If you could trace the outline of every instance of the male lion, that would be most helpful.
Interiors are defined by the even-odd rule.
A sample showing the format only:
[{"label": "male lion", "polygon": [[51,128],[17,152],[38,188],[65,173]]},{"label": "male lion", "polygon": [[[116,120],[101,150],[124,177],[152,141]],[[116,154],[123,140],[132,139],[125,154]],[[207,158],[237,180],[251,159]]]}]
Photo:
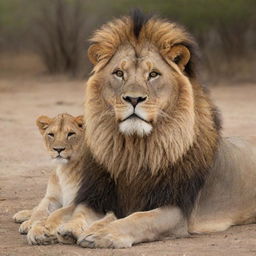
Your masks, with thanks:
[{"label": "male lion", "polygon": [[[19,229],[20,234],[27,234],[27,239],[30,244],[50,244],[57,241],[57,229],[61,223],[65,222],[69,218],[76,215],[76,210],[74,205],[72,204],[79,187],[78,185],[81,177],[81,166],[83,167],[80,156],[84,141],[84,125],[83,116],[74,117],[65,113],[52,118],[45,116],[40,116],[36,122],[40,132],[41,133],[48,152],[51,157],[56,163],[56,169],[52,172],[48,182],[46,194],[39,204],[32,210],[26,210],[20,211],[13,216],[15,222],[22,223]],[[59,237],[61,242],[62,242],[63,238]]]},{"label": "male lion", "polygon": [[[84,247],[108,247],[117,248],[128,247],[141,242],[158,240],[164,235],[185,235],[189,233],[211,232],[224,230],[232,225],[254,222],[256,214],[256,162],[251,148],[238,140],[221,138],[219,116],[206,90],[198,81],[195,69],[196,62],[195,43],[191,36],[181,27],[173,23],[155,17],[147,19],[136,12],[132,17],[124,17],[105,24],[101,29],[97,30],[91,40],[92,44],[88,51],[89,57],[94,66],[93,72],[87,83],[85,107],[86,125],[85,137],[86,145],[83,156],[84,166],[83,178],[75,201],[80,210],[80,217],[72,219],[67,227],[63,226],[61,236],[72,234],[77,238],[77,243]],[[82,222],[81,215],[88,220],[95,219],[96,214],[105,214],[112,210],[117,218],[107,216],[91,225],[86,225]]]}]

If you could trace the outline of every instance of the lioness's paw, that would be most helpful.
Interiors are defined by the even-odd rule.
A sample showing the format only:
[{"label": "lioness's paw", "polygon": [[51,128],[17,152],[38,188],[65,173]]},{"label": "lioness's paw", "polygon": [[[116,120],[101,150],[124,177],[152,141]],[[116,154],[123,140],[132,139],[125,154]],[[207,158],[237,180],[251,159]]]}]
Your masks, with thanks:
[{"label": "lioness's paw", "polygon": [[19,229],[19,233],[22,234],[27,234],[30,229],[31,229],[32,223],[30,220],[26,220],[28,221],[24,221],[20,226]]},{"label": "lioness's paw", "polygon": [[80,234],[84,231],[83,227],[79,224],[78,224],[70,222],[62,225],[57,229],[57,237],[59,242],[66,244],[72,244],[76,243],[76,241]]},{"label": "lioness's paw", "polygon": [[56,233],[53,231],[51,231],[41,224],[36,224],[32,226],[27,235],[27,239],[29,244],[34,245],[42,245],[53,244],[58,242],[57,240]]},{"label": "lioness's paw", "polygon": [[92,248],[128,248],[132,246],[132,239],[128,236],[119,234],[115,232],[109,232],[109,230],[105,228],[103,228],[93,233],[87,232],[80,236],[77,242],[77,244],[83,247]]},{"label": "lioness's paw", "polygon": [[17,223],[21,223],[27,220],[29,220],[30,216],[31,218],[32,210],[23,210],[18,212],[13,216],[13,220]]}]

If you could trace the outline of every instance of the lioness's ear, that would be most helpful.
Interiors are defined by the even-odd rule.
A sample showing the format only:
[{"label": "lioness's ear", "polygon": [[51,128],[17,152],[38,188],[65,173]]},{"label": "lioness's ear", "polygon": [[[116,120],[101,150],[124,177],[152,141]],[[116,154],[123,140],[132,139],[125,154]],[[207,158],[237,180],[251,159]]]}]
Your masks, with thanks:
[{"label": "lioness's ear", "polygon": [[78,116],[75,118],[75,120],[80,128],[84,128],[84,116],[82,115]]},{"label": "lioness's ear", "polygon": [[37,118],[36,123],[38,127],[41,134],[43,134],[46,129],[47,129],[52,121],[52,119],[46,116],[41,116]]},{"label": "lioness's ear", "polygon": [[191,56],[190,52],[187,47],[186,47],[183,45],[174,45],[170,50],[168,53],[168,58],[179,66],[180,70],[183,72],[186,66],[189,61]]},{"label": "lioness's ear", "polygon": [[92,64],[95,65],[99,62],[100,58],[100,49],[99,45],[95,44],[94,44],[90,46],[88,50],[88,57]]}]

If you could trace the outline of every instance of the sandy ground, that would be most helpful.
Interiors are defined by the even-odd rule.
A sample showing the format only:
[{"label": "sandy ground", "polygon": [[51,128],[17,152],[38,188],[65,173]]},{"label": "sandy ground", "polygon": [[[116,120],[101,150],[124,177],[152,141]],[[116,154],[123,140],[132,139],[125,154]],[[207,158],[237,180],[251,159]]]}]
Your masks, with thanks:
[{"label": "sandy ground", "polygon": [[[13,223],[11,216],[19,210],[33,207],[44,194],[48,175],[52,167],[49,161],[40,136],[35,125],[35,118],[42,114],[53,116],[62,112],[68,112],[75,115],[83,113],[84,82],[70,81],[63,78],[48,79],[43,77],[36,79],[20,79],[8,77],[0,79],[0,256],[8,256],[25,255],[34,256],[61,256],[98,255],[111,255],[115,256],[122,255],[147,255],[204,256],[212,255],[216,256],[227,255],[256,255],[256,225],[234,227],[225,232],[221,233],[175,240],[168,240],[138,245],[130,249],[113,250],[107,249],[93,250],[80,248],[76,246],[57,245],[47,246],[29,246],[26,241],[26,237],[18,234],[18,224]],[[223,114],[224,126],[224,135],[248,136],[255,135],[256,121],[256,84],[240,84],[240,86],[219,86],[212,88],[212,95]]]}]

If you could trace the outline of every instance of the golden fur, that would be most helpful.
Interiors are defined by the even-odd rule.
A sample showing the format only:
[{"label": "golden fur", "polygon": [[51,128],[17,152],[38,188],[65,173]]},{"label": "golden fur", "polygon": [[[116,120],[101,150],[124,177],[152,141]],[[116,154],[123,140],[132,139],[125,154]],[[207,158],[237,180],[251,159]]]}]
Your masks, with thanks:
[{"label": "golden fur", "polygon": [[[194,52],[187,54],[189,50],[183,45],[194,45],[191,36],[175,24],[163,20],[152,18],[142,27],[138,40],[133,34],[133,23],[129,17],[125,17],[106,24],[96,32],[91,40],[93,44],[89,49],[89,56],[95,65],[94,72],[87,84],[85,113],[88,119],[86,139],[94,155],[100,163],[104,164],[114,176],[125,170],[133,176],[143,167],[149,167],[153,175],[160,170],[166,169],[170,163],[174,163],[184,155],[192,145],[200,145],[200,150],[209,153],[202,156],[210,159],[201,159],[210,163],[218,136],[215,130],[212,110],[213,106],[203,88],[197,84],[192,72],[192,77],[188,77],[183,68],[171,61],[179,54],[181,59],[186,58],[195,59]],[[163,79],[167,86],[172,87],[172,95],[167,99],[148,89],[146,84],[140,84],[141,88],[133,88],[134,84],[121,87],[122,94],[147,94],[150,98],[145,104],[143,110],[148,113],[149,119],[153,126],[153,130],[151,134],[142,138],[131,136],[124,136],[119,132],[116,123],[120,121],[119,113],[125,111],[126,106],[112,90],[104,87],[108,87],[110,68],[114,68],[120,57],[125,59],[120,65],[135,65],[133,53],[141,57],[150,56],[145,64],[154,65],[160,70],[164,70],[167,74]],[[171,93],[166,88],[159,93]],[[132,58],[127,57],[132,54]],[[159,63],[154,63],[155,59]]]},{"label": "golden fur", "polygon": [[[21,234],[28,233],[27,237],[29,244],[45,244],[52,243],[57,241],[56,232],[57,227],[71,216],[75,207],[72,204],[77,191],[79,182],[81,175],[79,166],[80,164],[80,153],[82,149],[84,138],[84,127],[83,116],[75,117],[68,114],[60,114],[54,118],[50,118],[45,116],[40,116],[37,120],[37,125],[43,137],[48,153],[53,160],[57,161],[57,168],[52,172],[48,182],[47,189],[45,196],[38,205],[32,210],[26,210],[16,213],[13,218],[14,218],[15,222],[22,223],[19,230]],[[55,149],[62,148],[62,150],[59,154]]]},{"label": "golden fur", "polygon": [[[80,157],[79,153],[83,144],[79,142],[83,139],[84,134],[83,127],[84,125],[83,116],[74,117],[68,114],[60,114],[54,118],[50,118],[46,116],[41,116],[37,119],[36,123],[38,127],[41,134],[42,134],[47,151],[53,160],[67,162],[73,161]],[[65,149],[59,153],[58,153],[57,149]]]},{"label": "golden fur", "polygon": [[[129,247],[137,243],[157,240],[164,234],[171,234],[176,236],[197,233],[223,230],[234,224],[246,223],[255,219],[255,183],[255,164],[241,153],[241,148],[225,139],[221,139],[220,130],[220,121],[216,109],[212,103],[205,88],[199,84],[195,70],[195,43],[189,34],[181,27],[162,19],[154,18],[139,21],[133,17],[124,17],[105,24],[101,29],[97,30],[91,40],[92,44],[88,50],[89,58],[94,65],[93,73],[87,83],[86,92],[85,111],[87,128],[85,133],[86,143],[89,148],[85,150],[86,166],[84,170],[84,177],[76,200],[76,204],[82,204],[99,212],[105,213],[112,209],[119,219],[112,219],[101,226],[93,225],[80,234],[77,243],[84,247],[107,247],[118,248]],[[241,169],[254,180],[248,186],[239,180]],[[240,190],[239,195],[230,197],[231,213],[224,203],[235,189]],[[237,167],[236,154],[241,154],[241,166]],[[223,174],[227,180],[222,182]],[[247,162],[253,167],[248,169]],[[244,188],[248,193],[241,193]],[[237,152],[232,153],[233,147]],[[228,191],[229,186],[233,189]]]}]

